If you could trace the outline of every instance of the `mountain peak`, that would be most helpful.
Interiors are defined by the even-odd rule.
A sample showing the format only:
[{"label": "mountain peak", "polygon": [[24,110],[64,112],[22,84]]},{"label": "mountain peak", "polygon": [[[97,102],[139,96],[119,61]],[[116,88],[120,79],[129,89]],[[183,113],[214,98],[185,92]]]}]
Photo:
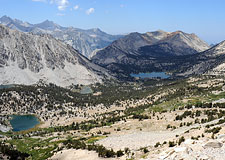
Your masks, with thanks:
[{"label": "mountain peak", "polygon": [[63,27],[52,21],[48,19],[37,24],[33,24],[16,19],[11,19],[11,18],[7,16],[3,16],[0,20],[0,24],[4,25],[14,30],[18,30],[19,31],[28,33],[29,32],[40,35],[43,34],[50,34],[54,37],[72,46],[77,50],[87,57],[89,57],[94,50],[103,48],[107,46],[115,40],[119,39],[123,35],[111,35],[106,33],[100,29],[98,28],[86,29],[82,29],[71,27]]},{"label": "mountain peak", "polygon": [[[108,73],[108,71],[92,63],[87,59],[81,55],[78,51],[74,50],[71,46],[65,44],[49,35],[39,35],[29,34],[14,30],[9,29],[3,25],[0,25],[0,45],[1,43],[0,52],[1,61],[0,74],[0,84],[26,84],[28,85],[36,83],[41,79],[48,83],[53,83],[62,87],[71,85],[72,84],[89,84],[103,81],[101,80],[108,77],[112,77]],[[18,48],[22,44],[24,46]]]},{"label": "mountain peak", "polygon": [[172,36],[181,36],[187,34],[182,31],[178,30],[177,31],[169,33],[168,35],[169,37]]},{"label": "mountain peak", "polygon": [[40,29],[51,30],[52,31],[58,29],[60,29],[63,28],[59,25],[53,22],[53,21],[46,20],[41,23],[34,25],[37,27],[42,28]]},{"label": "mountain peak", "polygon": [[215,45],[209,49],[204,52],[206,55],[211,56],[221,55],[225,55],[225,40]]},{"label": "mountain peak", "polygon": [[42,22],[39,24],[51,26],[57,25],[52,21],[46,20]]},{"label": "mountain peak", "polygon": [[47,19],[43,22],[53,22]]},{"label": "mountain peak", "polygon": [[141,34],[137,32],[133,32],[127,35],[134,36],[140,36]]},{"label": "mountain peak", "polygon": [[92,57],[92,61],[109,69],[114,71],[123,72],[131,71],[136,70],[136,71],[147,70],[149,66],[154,64],[158,59],[166,57],[176,56],[193,55],[205,50],[209,48],[205,42],[198,38],[194,38],[189,34],[185,33],[181,31],[172,32],[165,32],[161,30],[153,32],[148,32],[144,34],[136,32],[131,33],[115,41],[107,47],[97,52],[95,56]]},{"label": "mountain peak", "polygon": [[154,38],[159,40],[165,38],[168,34],[170,32],[166,32],[162,30],[156,30],[158,31],[150,32],[145,33],[150,36],[154,37]]},{"label": "mountain peak", "polygon": [[95,34],[102,34],[106,33],[101,30],[102,29],[97,28],[93,28],[86,31],[97,33]]},{"label": "mountain peak", "polygon": [[225,40],[221,42],[213,47],[212,48],[216,53],[217,54],[225,54]]},{"label": "mountain peak", "polygon": [[184,33],[184,32],[180,30],[176,30],[178,31],[173,32],[177,34]]},{"label": "mountain peak", "polygon": [[5,15],[0,18],[2,19],[11,19],[11,18]]},{"label": "mountain peak", "polygon": [[212,49],[225,48],[225,40],[215,45],[210,49]]},{"label": "mountain peak", "polygon": [[13,20],[9,17],[5,15],[1,17],[0,20],[1,23],[6,24],[12,22]]},{"label": "mountain peak", "polygon": [[224,46],[225,48],[225,40],[220,43],[219,44]]},{"label": "mountain peak", "polygon": [[98,28],[93,28],[93,31],[96,32],[100,32],[102,31]]},{"label": "mountain peak", "polygon": [[163,30],[160,29],[155,32],[164,33],[169,33]]}]

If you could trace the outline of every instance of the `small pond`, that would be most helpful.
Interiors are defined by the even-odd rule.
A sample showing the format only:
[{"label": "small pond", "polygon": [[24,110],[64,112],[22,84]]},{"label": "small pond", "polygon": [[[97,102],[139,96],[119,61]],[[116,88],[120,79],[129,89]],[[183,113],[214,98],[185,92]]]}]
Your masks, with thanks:
[{"label": "small pond", "polygon": [[12,115],[12,120],[11,118],[10,123],[13,129],[11,130],[16,132],[18,131],[22,131],[27,130],[33,128],[40,123],[38,119],[38,118],[33,115]]},{"label": "small pond", "polygon": [[146,78],[158,78],[158,77],[162,79],[166,79],[170,77],[170,75],[169,75],[164,72],[153,72],[149,73],[145,73],[133,74],[129,74],[133,77],[138,77],[143,79]]},{"label": "small pond", "polygon": [[0,89],[5,89],[14,87],[14,85],[0,85]]},{"label": "small pond", "polygon": [[85,86],[81,89],[80,93],[83,94],[92,94],[93,92],[94,91],[90,88],[92,87],[86,86]]}]

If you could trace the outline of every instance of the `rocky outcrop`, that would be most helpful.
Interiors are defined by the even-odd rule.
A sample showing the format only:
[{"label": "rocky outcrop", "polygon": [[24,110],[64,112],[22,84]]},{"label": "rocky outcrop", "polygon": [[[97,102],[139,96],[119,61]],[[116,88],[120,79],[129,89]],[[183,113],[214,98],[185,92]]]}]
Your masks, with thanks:
[{"label": "rocky outcrop", "polygon": [[208,142],[202,147],[207,148],[220,148],[224,145],[223,144],[217,141],[212,141]]},{"label": "rocky outcrop", "polygon": [[[7,132],[11,130],[11,128],[4,125],[0,124],[0,132]],[[4,136],[0,135],[0,139],[1,138]]]},{"label": "rocky outcrop", "polygon": [[207,140],[203,141],[204,140],[194,140],[188,139],[180,146],[169,148],[164,148],[159,154],[151,155],[147,158],[145,159],[147,160],[149,159],[154,160],[179,160],[197,160],[195,159],[204,160],[215,160],[224,159],[225,152],[224,139],[216,140],[211,140],[207,142]]}]

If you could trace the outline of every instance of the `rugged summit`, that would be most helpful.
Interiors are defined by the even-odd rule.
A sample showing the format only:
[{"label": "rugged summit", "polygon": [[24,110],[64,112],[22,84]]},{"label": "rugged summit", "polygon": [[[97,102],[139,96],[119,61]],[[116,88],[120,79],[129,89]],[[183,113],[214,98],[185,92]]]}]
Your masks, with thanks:
[{"label": "rugged summit", "polygon": [[[127,69],[131,70],[131,67],[135,71],[139,71],[148,68],[153,68],[157,69],[157,67],[152,66],[165,58],[166,61],[163,63],[169,62],[169,57],[192,55],[197,53],[208,49],[209,47],[205,42],[199,39],[196,35],[192,34],[188,34],[180,31],[174,32],[165,32],[160,30],[153,32],[148,32],[144,34],[136,33],[132,33],[126,36],[115,41],[107,47],[97,52],[95,56],[92,57],[92,61],[96,63],[114,71],[123,71],[121,72],[127,71]],[[162,62],[160,62],[158,70],[162,69]]]},{"label": "rugged summit", "polygon": [[[188,66],[185,72],[181,74],[187,76],[195,74],[204,74],[202,73],[213,75],[220,75],[225,74],[225,41],[222,41],[222,42],[203,52],[196,55],[192,57],[189,57],[184,64],[186,66]],[[193,65],[187,65],[190,64],[193,63]]]},{"label": "rugged summit", "polygon": [[205,54],[209,56],[212,56],[225,55],[225,41],[223,41],[218,44],[209,49],[210,50],[205,51]]},{"label": "rugged summit", "polygon": [[85,56],[89,58],[96,49],[101,49],[109,45],[110,43],[119,38],[123,36],[119,35],[111,35],[104,32],[99,29],[93,28],[95,29],[84,30],[76,28],[70,27],[63,27],[51,21],[47,20],[41,23],[37,24],[32,24],[15,19],[11,19],[10,17],[4,16],[0,18],[0,24],[2,24],[12,29],[14,29],[18,30],[22,32],[31,32],[35,34],[46,34],[46,33],[50,34],[54,37],[63,41],[72,46]]},{"label": "rugged summit", "polygon": [[32,84],[37,82],[41,79],[49,83],[51,82],[60,86],[67,86],[73,84],[88,84],[96,82],[101,82],[103,78],[108,76],[106,70],[92,63],[86,58],[81,55],[75,50],[70,46],[63,43],[59,40],[57,40],[50,35],[36,35],[29,33],[25,33],[10,29],[0,24],[0,84]]}]

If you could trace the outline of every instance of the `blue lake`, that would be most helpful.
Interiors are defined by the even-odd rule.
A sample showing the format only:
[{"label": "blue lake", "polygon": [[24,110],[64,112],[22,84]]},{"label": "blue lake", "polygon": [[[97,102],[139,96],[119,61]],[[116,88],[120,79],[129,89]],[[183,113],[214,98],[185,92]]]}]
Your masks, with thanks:
[{"label": "blue lake", "polygon": [[0,85],[0,89],[5,89],[14,87],[14,85]]},{"label": "blue lake", "polygon": [[33,128],[40,123],[37,117],[36,117],[32,115],[12,115],[12,119],[10,121],[11,126],[12,124],[13,131],[17,132],[18,131],[22,131],[27,130]]},{"label": "blue lake", "polygon": [[80,93],[83,94],[89,94],[93,93],[93,91],[89,86],[85,86],[81,89]]},{"label": "blue lake", "polygon": [[133,74],[129,74],[133,77],[138,77],[143,79],[144,78],[156,78],[160,77],[162,79],[166,79],[170,77],[170,75],[169,75],[164,72],[153,72],[149,73],[145,73]]}]

